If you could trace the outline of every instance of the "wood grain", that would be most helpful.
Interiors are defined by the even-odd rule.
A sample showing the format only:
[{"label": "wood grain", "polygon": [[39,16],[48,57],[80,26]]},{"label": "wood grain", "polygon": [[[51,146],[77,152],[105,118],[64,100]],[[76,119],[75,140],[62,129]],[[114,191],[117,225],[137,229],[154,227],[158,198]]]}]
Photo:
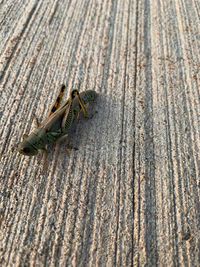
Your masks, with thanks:
[{"label": "wood grain", "polygon": [[82,116],[75,124],[71,133],[71,142],[80,150],[74,151],[67,157],[64,144],[55,152],[53,145],[49,149],[47,174],[42,173],[41,157],[28,157],[11,154],[0,161],[0,266],[198,266],[200,259],[199,247],[200,225],[200,187],[199,183],[200,167],[200,93],[199,89],[200,79],[199,71],[200,65],[199,25],[200,7],[198,0],[112,1],[67,0],[55,1],[25,1],[0,1],[0,134],[0,153],[4,154],[14,150],[21,140],[24,133],[28,134],[34,127],[33,118],[35,114],[42,121],[56,96],[60,85],[67,84],[66,98],[72,88],[81,90],[94,90],[99,94],[96,100],[90,107],[90,111],[99,111],[91,120],[84,120]]}]

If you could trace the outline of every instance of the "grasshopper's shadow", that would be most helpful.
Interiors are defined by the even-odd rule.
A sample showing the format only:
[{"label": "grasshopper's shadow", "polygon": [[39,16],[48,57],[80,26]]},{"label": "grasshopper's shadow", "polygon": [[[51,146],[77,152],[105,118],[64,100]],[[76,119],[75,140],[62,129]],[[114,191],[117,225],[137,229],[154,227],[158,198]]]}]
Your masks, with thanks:
[{"label": "grasshopper's shadow", "polygon": [[102,105],[106,106],[105,105],[106,101],[106,96],[105,96],[98,94],[96,99],[88,105],[87,109],[88,115],[92,114],[93,116],[92,118],[88,119],[83,117],[83,113],[81,110],[79,117],[74,121],[72,126],[70,129],[69,133],[70,139],[70,143],[73,147],[77,148],[77,153],[80,151],[85,150],[87,145],[87,147],[91,145],[91,147],[92,147],[98,137],[97,135],[98,133],[98,129],[101,129],[104,121],[102,109]]}]

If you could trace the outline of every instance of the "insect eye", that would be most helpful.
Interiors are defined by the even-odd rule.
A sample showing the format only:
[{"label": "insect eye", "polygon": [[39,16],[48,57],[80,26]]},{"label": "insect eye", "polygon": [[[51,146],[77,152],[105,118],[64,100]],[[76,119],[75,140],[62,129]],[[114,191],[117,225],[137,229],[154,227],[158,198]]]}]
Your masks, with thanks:
[{"label": "insect eye", "polygon": [[30,148],[26,147],[24,147],[23,150],[23,152],[27,153],[30,152]]}]

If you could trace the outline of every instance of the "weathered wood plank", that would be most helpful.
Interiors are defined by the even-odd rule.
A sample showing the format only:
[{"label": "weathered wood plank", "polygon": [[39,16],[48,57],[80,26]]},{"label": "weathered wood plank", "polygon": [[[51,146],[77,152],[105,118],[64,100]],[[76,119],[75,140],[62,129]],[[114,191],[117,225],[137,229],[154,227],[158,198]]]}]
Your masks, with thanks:
[{"label": "weathered wood plank", "polygon": [[66,156],[64,144],[59,146],[59,150],[54,153],[54,148],[50,146],[48,158],[48,174],[42,174],[41,157],[28,158],[14,153],[0,161],[0,266],[118,266],[199,266],[199,227],[200,223],[199,200],[200,145],[199,132],[200,128],[199,81],[200,54],[199,39],[199,4],[198,0],[186,1],[177,0],[171,1],[78,1],[24,1],[5,1],[0,3],[0,30],[1,34],[0,51],[0,123],[1,141],[0,152],[4,154],[12,150],[21,139],[24,133],[29,133],[34,128],[33,119],[34,114],[43,119],[57,94],[60,84],[67,84],[67,95],[72,88],[77,88],[81,91],[91,89],[98,93],[98,98],[90,108],[99,112],[90,120],[85,120],[81,117],[72,130],[71,137],[72,143],[80,150],[71,152],[70,156]]}]

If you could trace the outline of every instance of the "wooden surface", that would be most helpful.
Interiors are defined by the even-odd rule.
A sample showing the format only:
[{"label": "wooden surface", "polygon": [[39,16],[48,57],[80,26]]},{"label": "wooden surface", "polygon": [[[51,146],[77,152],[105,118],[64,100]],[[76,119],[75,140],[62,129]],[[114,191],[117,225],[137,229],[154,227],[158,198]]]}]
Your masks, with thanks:
[{"label": "wooden surface", "polygon": [[33,1],[10,1],[0,2],[0,126],[1,140],[0,153],[4,154],[15,149],[25,133],[28,134],[34,127],[34,114],[42,121],[57,94],[59,86],[64,83],[68,86],[64,97],[66,100],[72,88],[82,91],[89,89],[98,92],[97,100],[90,106],[90,111],[98,111],[91,120],[85,120],[82,116],[73,127],[71,134],[72,144],[80,149],[67,156],[64,145],[60,145],[56,153],[53,146],[49,147],[47,175],[42,173],[41,156],[27,157],[14,154],[3,158],[0,163],[0,266],[198,266],[200,259],[199,245],[200,229],[200,186],[199,182],[200,168],[200,90],[200,55],[200,0],[161,0],[93,1],[89,0]]}]

